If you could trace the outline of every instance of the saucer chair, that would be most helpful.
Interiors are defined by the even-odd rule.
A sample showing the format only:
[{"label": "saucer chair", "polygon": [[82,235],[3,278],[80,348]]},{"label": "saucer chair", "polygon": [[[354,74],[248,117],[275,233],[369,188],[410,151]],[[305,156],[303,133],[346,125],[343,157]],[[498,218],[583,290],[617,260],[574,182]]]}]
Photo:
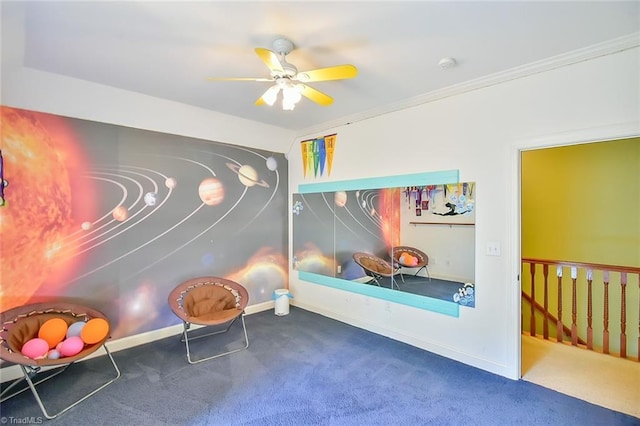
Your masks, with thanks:
[{"label": "saucer chair", "polygon": [[[190,364],[194,364],[244,350],[249,347],[249,342],[244,317],[249,298],[246,288],[236,282],[222,278],[209,276],[190,279],[178,285],[170,294],[168,300],[171,309],[183,322],[183,331],[181,341],[185,342],[187,360]],[[193,340],[227,332],[239,317],[241,320],[245,343],[243,347],[216,354],[195,360],[191,356],[189,343]],[[208,333],[190,337],[196,330],[191,330],[191,325],[215,328],[226,325],[226,328]]]},{"label": "saucer chair", "polygon": [[[394,263],[399,266],[401,279],[404,283],[404,278],[401,268],[418,268],[413,276],[417,276],[420,270],[424,269],[430,282],[431,279],[428,267],[429,259],[425,253],[416,248],[408,246],[397,246],[392,248],[392,256]],[[416,264],[408,264],[401,262],[402,253],[406,253],[418,259]]]},{"label": "saucer chair", "polygon": [[[110,323],[104,314],[92,308],[71,303],[37,303],[14,308],[0,313],[0,319],[2,326],[0,333],[0,357],[4,362],[13,363],[19,366],[24,377],[16,379],[3,390],[0,396],[0,402],[4,402],[30,388],[42,412],[47,419],[53,419],[105,388],[119,378],[121,373],[105,343],[110,338]],[[88,356],[103,347],[117,375],[55,414],[49,414],[37,389],[38,385],[66,371],[74,363]],[[108,328],[101,331],[100,335],[104,335],[103,339],[91,344],[85,344],[82,350],[75,355],[56,359],[32,359],[22,354],[24,344],[30,340],[38,336],[42,326],[49,320],[60,317],[68,326],[60,329],[60,333],[65,332],[70,325],[81,321],[87,323],[92,319],[98,318],[105,320]],[[19,390],[9,393],[24,380],[28,385]],[[63,388],[58,392],[63,394]]]},{"label": "saucer chair", "polygon": [[386,277],[391,279],[391,287],[393,290],[394,284],[399,290],[399,287],[393,276],[397,273],[397,269],[393,267],[390,263],[383,259],[372,254],[363,252],[357,252],[352,255],[355,262],[364,270],[366,275],[372,278],[368,283],[375,282],[379,287],[380,285],[379,279]]}]

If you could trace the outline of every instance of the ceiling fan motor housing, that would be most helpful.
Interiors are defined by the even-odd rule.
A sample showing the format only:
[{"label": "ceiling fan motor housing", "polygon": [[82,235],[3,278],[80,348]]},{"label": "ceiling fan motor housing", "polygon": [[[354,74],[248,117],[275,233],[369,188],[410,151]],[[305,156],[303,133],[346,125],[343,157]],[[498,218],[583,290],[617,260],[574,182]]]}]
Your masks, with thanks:
[{"label": "ceiling fan motor housing", "polygon": [[283,38],[279,38],[281,39],[276,39],[273,43],[273,48],[275,52],[279,54],[284,56],[288,54],[292,51],[294,46],[292,42],[290,40]]}]

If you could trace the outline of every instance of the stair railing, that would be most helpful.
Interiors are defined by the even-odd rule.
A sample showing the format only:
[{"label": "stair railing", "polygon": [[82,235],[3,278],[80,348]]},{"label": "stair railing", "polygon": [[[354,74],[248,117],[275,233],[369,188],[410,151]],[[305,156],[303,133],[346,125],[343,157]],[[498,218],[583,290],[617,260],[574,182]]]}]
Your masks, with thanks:
[{"label": "stair railing", "polygon": [[[555,341],[560,342],[569,341],[573,345],[608,354],[615,352],[622,358],[634,359],[640,362],[640,268],[623,266],[529,258],[522,258],[522,291],[523,299],[529,302],[530,309],[529,318],[522,321],[523,331],[529,331],[532,336],[538,337],[537,325],[542,321],[542,338],[549,340],[551,335],[550,327],[555,327]],[[628,319],[638,322],[637,337],[629,339],[627,329]],[[554,268],[556,280],[548,276]],[[611,291],[610,286],[620,287],[618,292]],[[615,314],[614,323],[610,322],[613,313]],[[565,310],[565,305],[570,305],[570,311]],[[612,346],[612,334],[615,341]]]}]

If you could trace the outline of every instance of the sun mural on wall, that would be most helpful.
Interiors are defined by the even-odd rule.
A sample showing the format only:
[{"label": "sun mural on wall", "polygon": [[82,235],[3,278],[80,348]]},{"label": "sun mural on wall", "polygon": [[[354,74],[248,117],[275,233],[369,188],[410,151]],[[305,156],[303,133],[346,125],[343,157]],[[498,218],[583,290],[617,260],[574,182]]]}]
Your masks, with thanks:
[{"label": "sun mural on wall", "polygon": [[[74,228],[79,228],[83,217],[93,217],[95,206],[91,182],[80,177],[87,172],[83,153],[62,120],[52,116],[44,117],[34,113],[3,108],[1,121],[3,168],[5,175],[11,176],[11,188],[6,189],[6,204],[0,211],[0,234],[2,238],[2,248],[0,304],[3,310],[24,304],[47,282],[55,284],[72,275],[81,257],[73,256],[58,257],[62,248],[71,253],[78,249],[76,244],[65,241],[66,236],[73,233]],[[84,194],[83,201],[73,197],[74,192]]]},{"label": "sun mural on wall", "polygon": [[2,107],[1,147],[3,178],[9,183],[4,189],[4,204],[0,209],[0,309],[4,311],[13,307],[50,299],[73,299],[102,310],[112,319],[114,337],[121,337],[172,325],[177,321],[168,308],[166,297],[179,282],[196,276],[215,275],[238,281],[249,290],[251,304],[269,301],[274,290],[287,287],[287,175],[284,155],[225,144],[10,108]]}]

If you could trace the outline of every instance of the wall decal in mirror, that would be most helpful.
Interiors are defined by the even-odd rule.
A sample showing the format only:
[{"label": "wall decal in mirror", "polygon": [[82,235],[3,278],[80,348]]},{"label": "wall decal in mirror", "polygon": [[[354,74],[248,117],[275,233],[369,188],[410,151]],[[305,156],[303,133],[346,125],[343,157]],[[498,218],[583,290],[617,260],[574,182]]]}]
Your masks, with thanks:
[{"label": "wall decal in mirror", "polygon": [[293,195],[293,268],[298,271],[301,279],[457,316],[457,306],[475,307],[475,182],[457,182],[458,171],[429,173],[300,186],[299,192]]}]

